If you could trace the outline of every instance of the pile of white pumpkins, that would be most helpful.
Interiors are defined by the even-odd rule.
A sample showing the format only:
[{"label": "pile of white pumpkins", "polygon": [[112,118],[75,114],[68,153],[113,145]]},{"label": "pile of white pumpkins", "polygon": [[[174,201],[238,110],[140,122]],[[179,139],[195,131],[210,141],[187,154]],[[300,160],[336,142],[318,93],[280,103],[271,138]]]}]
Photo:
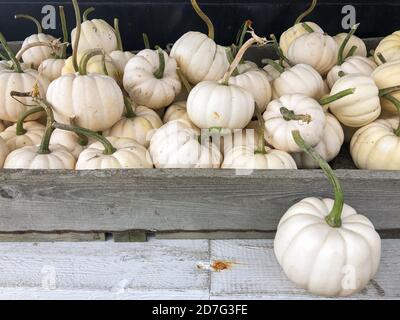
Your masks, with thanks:
[{"label": "pile of white pumpkins", "polygon": [[[85,11],[82,22],[77,1],[73,0],[76,16],[76,27],[71,33],[72,57],[67,57],[68,36],[62,7],[59,12],[64,25],[62,41],[41,32],[39,24],[30,16],[17,16],[33,20],[39,27],[38,33],[27,38],[16,55],[12,52],[2,35],[0,39],[7,52],[0,66],[0,165],[7,169],[78,169],[137,168],[206,168],[271,169],[323,168],[334,188],[336,200],[308,198],[293,206],[282,218],[275,241],[275,253],[287,276],[299,286],[313,293],[328,296],[345,296],[359,291],[373,278],[379,267],[381,245],[379,237],[370,221],[345,204],[340,184],[327,162],[335,159],[347,138],[354,163],[361,169],[400,169],[400,131],[399,127],[400,93],[400,36],[396,33],[384,39],[369,58],[365,43],[354,35],[357,25],[347,34],[330,37],[315,23],[301,21],[315,8],[316,2],[296,20],[295,25],[282,34],[279,43],[273,35],[269,39],[258,36],[248,20],[243,25],[236,44],[228,48],[214,43],[214,29],[210,20],[193,0],[192,6],[208,26],[208,35],[190,30],[177,40],[169,53],[159,48],[147,48],[135,54],[123,50],[117,18],[113,27],[103,20],[88,18],[92,8]],[[279,60],[264,60],[268,64],[262,69],[252,62],[243,59],[245,52],[254,45],[262,46],[273,44]]]}]

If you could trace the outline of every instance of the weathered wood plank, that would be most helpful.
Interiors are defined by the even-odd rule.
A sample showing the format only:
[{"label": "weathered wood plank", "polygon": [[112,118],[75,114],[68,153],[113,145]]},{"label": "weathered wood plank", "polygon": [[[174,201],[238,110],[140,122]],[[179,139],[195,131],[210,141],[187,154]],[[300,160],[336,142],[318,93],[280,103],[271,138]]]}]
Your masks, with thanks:
[{"label": "weathered wood plank", "polygon": [[[211,264],[221,262],[227,265],[227,269],[219,272],[213,272],[211,276],[211,299],[310,299],[321,298],[310,295],[302,289],[295,288],[293,284],[286,277],[275,258],[273,250],[273,240],[231,240],[229,241],[211,241]],[[400,240],[383,240],[382,245],[382,257],[380,269],[377,275],[364,291],[357,295],[350,297],[350,299],[400,299],[400,275],[399,271],[400,257]]]},{"label": "weathered wood plank", "polygon": [[12,233],[0,233],[0,242],[43,242],[56,241],[73,242],[96,241],[105,241],[106,237],[104,233],[83,233],[68,232],[64,233],[22,233],[18,234]]},{"label": "weathered wood plank", "polygon": [[209,242],[202,240],[196,241],[151,241],[147,243],[116,243],[109,241],[101,243],[43,243],[34,244],[20,243],[0,243],[0,288],[30,288],[38,290],[43,289],[100,291],[111,293],[143,294],[172,293],[176,296],[186,291],[191,292],[195,295],[203,296],[209,292],[209,272],[197,268],[198,261],[209,261]]},{"label": "weathered wood plank", "polygon": [[[274,231],[283,213],[292,205],[303,198],[311,196],[332,197],[332,191],[323,173],[318,170],[278,171],[259,171],[249,175],[238,175],[236,171],[222,170],[107,170],[94,172],[52,171],[0,171],[0,232],[33,231],[115,232],[136,230],[153,232],[160,231],[174,232],[179,231],[222,231],[226,232],[247,231],[269,232]],[[338,170],[337,173],[342,182],[346,195],[346,202],[371,219],[378,230],[389,231],[400,230],[400,172],[372,172],[357,170]]]}]

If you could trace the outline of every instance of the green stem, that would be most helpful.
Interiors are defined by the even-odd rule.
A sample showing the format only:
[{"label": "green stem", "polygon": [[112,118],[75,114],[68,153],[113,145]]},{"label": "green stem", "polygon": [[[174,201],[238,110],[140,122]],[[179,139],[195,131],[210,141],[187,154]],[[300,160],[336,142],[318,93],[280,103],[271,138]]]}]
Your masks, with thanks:
[{"label": "green stem", "polygon": [[84,22],[88,20],[88,15],[96,10],[95,9],[94,7],[90,7],[86,9],[83,13],[83,14],[82,18]]},{"label": "green stem", "polygon": [[6,61],[11,60],[9,58],[4,55],[4,54],[0,52],[0,59]]},{"label": "green stem", "polygon": [[276,53],[280,59],[286,62],[289,66],[293,66],[293,64],[284,54],[280,46],[279,45],[278,41],[275,35],[273,34],[271,34],[270,37],[271,38],[273,42],[273,46]]},{"label": "green stem", "polygon": [[312,119],[310,115],[306,114],[305,115],[301,114],[295,114],[293,110],[290,110],[285,107],[281,107],[280,109],[280,113],[282,114],[284,120],[289,121],[301,121],[308,124],[309,123],[313,120]]},{"label": "green stem", "polygon": [[285,71],[285,68],[283,67],[278,63],[271,59],[264,59],[263,58],[262,63],[271,65],[273,68],[281,74]]},{"label": "green stem", "polygon": [[[234,60],[234,56],[233,52],[236,52],[237,55],[237,50],[235,50],[231,48],[235,45],[230,46],[232,47],[227,47],[226,49],[226,53],[229,64],[231,64]],[[236,67],[232,74],[232,76],[236,76],[239,75],[239,72],[237,68]],[[243,62],[243,59],[242,60]]]},{"label": "green stem", "polygon": [[190,94],[190,93],[192,89],[192,87],[187,79],[183,74],[179,67],[178,66],[177,71],[178,75],[188,94]]},{"label": "green stem", "polygon": [[377,53],[377,56],[380,61],[384,64],[385,63],[387,63],[387,61],[385,57],[384,57],[382,53]]},{"label": "green stem", "polygon": [[30,15],[21,14],[17,14],[16,16],[15,14],[15,19],[26,19],[31,21],[34,22],[37,28],[37,33],[39,34],[43,32],[43,30],[40,22],[34,17]]},{"label": "green stem", "polygon": [[106,138],[99,134],[93,131],[74,125],[68,125],[55,122],[53,124],[53,128],[62,130],[69,131],[76,133],[78,135],[82,135],[96,139],[98,141],[103,144],[104,148],[105,149],[103,153],[106,155],[111,155],[117,151],[113,146]]},{"label": "green stem", "polygon": [[91,58],[95,57],[93,56],[101,55],[105,56],[105,53],[103,49],[93,49],[89,51],[82,57],[78,70],[79,75],[83,75],[81,76],[87,75],[87,65]]},{"label": "green stem", "polygon": [[119,27],[119,20],[118,18],[114,18],[114,28],[117,39],[117,47],[119,51],[123,51],[123,46],[122,42],[121,35]]},{"label": "green stem", "polygon": [[264,137],[265,125],[261,111],[257,105],[255,107],[255,113],[257,117],[258,122],[257,131],[258,135],[257,148],[255,151],[255,154],[265,154],[267,153],[265,149],[265,139]]},{"label": "green stem", "polygon": [[295,24],[296,24],[300,23],[303,19],[313,12],[317,4],[317,0],[312,0],[311,6],[305,11],[295,20]]},{"label": "green stem", "polygon": [[34,98],[34,101],[41,107],[45,110],[47,118],[46,123],[46,128],[40,145],[37,152],[39,154],[49,154],[50,152],[49,148],[52,132],[53,134],[54,129],[53,125],[54,121],[54,115],[52,110],[52,106],[46,101],[42,99],[36,98]]},{"label": "green stem", "polygon": [[[388,100],[389,101],[393,103],[393,104],[396,108],[400,117],[400,101],[393,96],[389,94],[386,94],[386,95],[381,98],[383,98]],[[400,120],[399,123],[398,127],[394,132],[399,138],[400,136]]]},{"label": "green stem", "polygon": [[13,70],[18,73],[23,73],[22,67],[21,66],[14,53],[9,46],[3,34],[0,31],[0,42],[13,64]]},{"label": "green stem", "polygon": [[359,24],[355,24],[351,29],[349,33],[346,36],[344,40],[339,48],[338,55],[337,65],[342,65],[344,61],[344,52],[345,48],[348,43],[350,39],[354,34],[359,26]]},{"label": "green stem", "polygon": [[394,92],[396,92],[400,91],[400,84],[399,86],[395,86],[379,90],[379,96],[382,97],[383,97]]},{"label": "green stem", "polygon": [[145,49],[149,49],[151,48],[150,45],[149,38],[147,34],[146,33],[142,33],[143,40],[145,47]]},{"label": "green stem", "polygon": [[157,48],[159,59],[159,68],[154,72],[154,76],[158,79],[162,79],[164,75],[165,67],[165,58],[163,50],[159,47]]},{"label": "green stem", "polygon": [[348,58],[353,56],[358,48],[357,46],[352,46],[345,58],[345,60]]},{"label": "green stem", "polygon": [[76,21],[76,25],[75,40],[73,46],[73,65],[75,72],[79,72],[79,67],[77,59],[79,44],[81,32],[81,22],[82,24],[80,10],[77,0],[72,0],[73,5],[75,14]]},{"label": "green stem", "polygon": [[136,117],[136,115],[133,109],[132,102],[130,98],[129,98],[127,93],[125,91],[124,93],[124,101],[126,112],[125,116],[128,120],[129,119]]},{"label": "green stem", "polygon": [[335,198],[334,204],[330,214],[326,217],[326,221],[331,227],[336,228],[340,228],[342,224],[341,217],[343,209],[344,203],[344,198],[343,191],[341,187],[340,182],[330,166],[311,146],[307,144],[301,136],[299,131],[292,131],[293,139],[300,148],[317,162],[322,170],[323,170],[334,190]]},{"label": "green stem", "polygon": [[337,93],[337,94],[324,98],[319,101],[320,105],[324,106],[325,105],[329,104],[338,100],[354,93],[356,89],[354,88],[350,88]]},{"label": "green stem", "polygon": [[44,108],[40,106],[38,107],[36,107],[28,109],[28,110],[19,116],[16,126],[16,135],[19,136],[23,135],[28,131],[23,128],[25,119],[32,115],[36,113],[43,112],[44,110]]},{"label": "green stem", "polygon": [[66,59],[67,55],[67,49],[69,40],[69,36],[68,31],[66,19],[64,8],[64,6],[59,6],[59,11],[61,23],[62,30],[63,36],[63,41],[65,45],[64,45],[61,58],[64,59]]},{"label": "green stem", "polygon": [[302,27],[309,33],[313,33],[315,31],[306,23],[302,23]]},{"label": "green stem", "polygon": [[252,25],[252,21],[250,20],[246,20],[242,25],[237,36],[237,39],[236,44],[239,50],[243,45],[244,43],[244,39],[250,26]]},{"label": "green stem", "polygon": [[199,6],[196,0],[191,0],[191,3],[193,8],[201,19],[207,24],[208,32],[208,37],[213,40],[214,40],[215,35],[214,28],[213,24],[209,17],[205,14]]},{"label": "green stem", "polygon": [[52,54],[56,54],[56,51],[59,51],[59,44],[53,41],[51,43],[47,42],[36,42],[30,43],[22,47],[18,53],[16,54],[16,58],[19,62],[21,59],[23,54],[27,51],[33,48],[38,47],[47,47],[51,49],[52,50]]}]

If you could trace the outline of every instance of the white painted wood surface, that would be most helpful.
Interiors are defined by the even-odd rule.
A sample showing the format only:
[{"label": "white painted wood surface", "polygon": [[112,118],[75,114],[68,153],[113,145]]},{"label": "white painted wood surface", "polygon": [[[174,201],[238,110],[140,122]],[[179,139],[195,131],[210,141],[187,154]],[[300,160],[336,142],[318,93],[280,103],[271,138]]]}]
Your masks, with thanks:
[{"label": "white painted wood surface", "polygon": [[[162,240],[152,239],[146,243],[116,243],[112,242],[78,243],[0,243],[0,299],[234,299],[313,299],[304,291],[296,288],[287,279],[276,262],[273,252],[271,240],[226,240],[222,241],[194,240]],[[400,299],[400,240],[384,240],[381,267],[377,276],[362,293],[351,298],[362,299]],[[217,267],[224,270],[216,271]]]}]

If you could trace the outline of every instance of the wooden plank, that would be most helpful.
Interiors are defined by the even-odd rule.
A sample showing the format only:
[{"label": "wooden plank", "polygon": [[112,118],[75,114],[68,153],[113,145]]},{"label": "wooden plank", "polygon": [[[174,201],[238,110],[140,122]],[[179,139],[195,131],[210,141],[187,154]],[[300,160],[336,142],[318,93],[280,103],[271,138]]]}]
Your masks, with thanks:
[{"label": "wooden plank", "polygon": [[[229,267],[219,272],[213,272],[211,276],[211,299],[321,299],[307,293],[303,290],[297,288],[288,280],[275,259],[272,240],[233,240],[228,241],[211,241],[211,264],[223,263]],[[399,272],[400,256],[400,240],[383,240],[382,245],[382,257],[380,269],[374,280],[359,294],[348,299],[400,299],[400,276]]]},{"label": "wooden plank", "polygon": [[[273,232],[283,214],[291,205],[308,196],[332,197],[332,191],[323,173],[318,170],[278,171],[258,171],[248,175],[239,175],[236,171],[222,170],[153,170],[111,170],[82,172],[66,171],[11,171],[5,170],[0,172],[0,232],[68,231],[81,232],[120,232],[133,230],[155,232],[167,232],[188,231],[192,232],[215,231],[233,232],[242,231]],[[378,230],[397,232],[400,228],[399,210],[400,204],[400,171],[390,172],[351,170],[338,170],[337,173],[342,182],[346,195],[346,202],[370,218]]]},{"label": "wooden plank", "polygon": [[275,235],[275,232],[245,232],[247,231],[239,232],[221,232],[218,231],[214,232],[159,232],[155,234],[156,239],[174,240],[179,239],[186,239],[190,240],[201,239],[217,240],[240,239],[273,239]]},{"label": "wooden plank", "polygon": [[12,233],[0,233],[0,242],[44,242],[55,241],[72,242],[95,241],[105,241],[106,237],[104,233],[77,233],[73,232],[59,233],[39,233],[22,233],[18,234]]},{"label": "wooden plank", "polygon": [[115,243],[111,241],[94,243],[38,243],[34,244],[22,243],[0,243],[0,288],[32,288],[34,293],[41,289],[100,291],[111,294],[112,293],[143,295],[159,294],[166,299],[162,293],[172,293],[172,296],[177,296],[186,291],[193,296],[203,297],[209,290],[209,272],[197,268],[198,261],[209,261],[209,242],[202,240],[196,241],[150,241],[146,243]]},{"label": "wooden plank", "polygon": [[135,231],[132,231],[128,232],[121,232],[113,233],[113,238],[114,242],[146,242],[147,240],[147,236],[146,232]]}]

